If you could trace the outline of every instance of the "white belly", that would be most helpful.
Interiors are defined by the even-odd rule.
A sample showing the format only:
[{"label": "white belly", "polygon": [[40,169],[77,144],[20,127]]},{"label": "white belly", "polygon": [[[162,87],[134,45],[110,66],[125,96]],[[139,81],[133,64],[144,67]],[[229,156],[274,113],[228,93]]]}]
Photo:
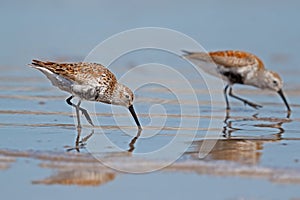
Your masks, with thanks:
[{"label": "white belly", "polygon": [[73,84],[71,88],[72,94],[81,98],[82,99],[90,101],[95,101],[96,95],[96,90],[95,88],[88,85],[83,85]]},{"label": "white belly", "polygon": [[87,85],[82,85],[75,83],[77,82],[72,81],[54,73],[47,69],[40,67],[35,67],[45,74],[47,78],[51,81],[52,85],[53,85],[64,91],[65,91],[73,95],[85,100],[94,101],[95,99],[96,94],[96,90],[94,87]]}]

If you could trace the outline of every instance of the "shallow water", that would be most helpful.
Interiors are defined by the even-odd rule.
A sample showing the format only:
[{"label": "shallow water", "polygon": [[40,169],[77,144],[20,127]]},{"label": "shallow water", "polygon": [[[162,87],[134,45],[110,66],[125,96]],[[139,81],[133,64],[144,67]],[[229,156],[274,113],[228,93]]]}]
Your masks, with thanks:
[{"label": "shallow water", "polygon": [[[300,198],[299,186],[300,182],[300,139],[299,68],[297,64],[300,60],[296,53],[299,48],[300,27],[296,26],[299,15],[298,9],[300,5],[297,1],[278,2],[268,1],[254,1],[243,3],[236,1],[193,1],[184,5],[180,2],[155,2],[143,4],[136,2],[100,2],[92,1],[87,4],[66,1],[42,3],[30,1],[22,3],[2,2],[0,8],[0,20],[3,24],[0,53],[0,135],[0,170],[1,196],[10,199],[28,198],[37,199],[102,197],[112,199],[128,198],[135,199],[171,199],[193,198],[216,199],[292,199]],[[112,107],[102,104],[83,103],[83,107],[87,108],[97,126],[93,129],[82,116],[83,126],[79,136],[73,111],[64,101],[69,95],[53,87],[41,73],[26,66],[33,57],[62,61],[75,61],[82,60],[94,46],[111,35],[127,29],[142,26],[159,26],[176,29],[192,37],[203,45],[207,50],[220,49],[244,49],[255,53],[263,58],[267,67],[279,71],[285,82],[285,91],[294,112],[287,118],[284,105],[276,94],[246,87],[236,86],[235,92],[263,105],[263,109],[255,110],[232,100],[232,111],[226,114],[222,94],[222,88],[216,86],[210,92],[221,97],[214,102],[215,108],[211,113],[210,99],[204,81],[199,79],[195,70],[186,62],[169,54],[148,50],[131,53],[120,58],[109,67],[119,78],[133,66],[156,62],[171,66],[185,76],[191,83],[199,101],[199,106],[194,104],[192,97],[185,87],[171,76],[160,74],[153,76],[152,80],[158,80],[162,78],[176,86],[170,93],[166,88],[153,84],[146,85],[136,91],[135,108],[145,129],[139,135],[126,109]],[[199,159],[199,151],[202,145],[210,142],[216,145],[204,159]],[[152,70],[141,71],[135,78],[134,83],[147,79]],[[148,152],[154,152],[169,144],[174,144],[168,151],[151,157]],[[211,114],[215,123],[209,128]],[[182,102],[176,101],[176,96],[183,96]],[[138,172],[141,174],[125,173],[121,171]],[[186,113],[181,113],[180,107],[186,109]],[[186,151],[178,151],[187,146]],[[200,114],[195,111],[200,107]],[[141,173],[155,170],[150,173]],[[111,143],[106,142],[107,137]]]}]

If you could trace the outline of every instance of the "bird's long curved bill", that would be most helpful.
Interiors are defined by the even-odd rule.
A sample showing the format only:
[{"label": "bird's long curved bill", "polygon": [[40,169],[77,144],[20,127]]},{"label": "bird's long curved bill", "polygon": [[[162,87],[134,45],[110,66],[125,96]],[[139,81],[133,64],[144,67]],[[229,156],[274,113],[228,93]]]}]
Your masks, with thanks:
[{"label": "bird's long curved bill", "polygon": [[142,128],[140,124],[137,116],[134,109],[133,105],[129,106],[128,108],[134,119],[139,129],[143,129]]},{"label": "bird's long curved bill", "polygon": [[289,105],[286,99],[282,90],[279,90],[278,93],[280,95],[284,102],[286,106],[288,111],[290,112],[291,110]]}]

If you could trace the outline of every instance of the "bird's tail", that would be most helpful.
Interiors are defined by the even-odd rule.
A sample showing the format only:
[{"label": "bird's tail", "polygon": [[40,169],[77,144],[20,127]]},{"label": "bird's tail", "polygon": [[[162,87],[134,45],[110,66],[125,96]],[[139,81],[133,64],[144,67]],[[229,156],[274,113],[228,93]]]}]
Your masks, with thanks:
[{"label": "bird's tail", "polygon": [[206,62],[213,62],[213,61],[209,53],[203,52],[192,52],[184,50],[181,51],[185,54],[182,56],[190,60],[196,60]]},{"label": "bird's tail", "polygon": [[182,56],[187,56],[192,54],[194,53],[186,50],[180,50],[185,54]]},{"label": "bird's tail", "polygon": [[47,66],[55,64],[52,62],[46,62],[38,60],[33,59],[31,64],[29,64],[29,66],[34,67],[38,67],[47,68]]},{"label": "bird's tail", "polygon": [[205,52],[192,52],[184,50],[182,50],[184,58],[190,61],[194,64],[200,67],[202,70],[211,75],[219,77],[220,76],[218,72],[217,71],[217,66],[213,60],[209,53]]},{"label": "bird's tail", "polygon": [[44,62],[43,61],[35,60],[36,59],[32,60],[32,61],[31,65],[36,66],[43,67],[44,66]]}]

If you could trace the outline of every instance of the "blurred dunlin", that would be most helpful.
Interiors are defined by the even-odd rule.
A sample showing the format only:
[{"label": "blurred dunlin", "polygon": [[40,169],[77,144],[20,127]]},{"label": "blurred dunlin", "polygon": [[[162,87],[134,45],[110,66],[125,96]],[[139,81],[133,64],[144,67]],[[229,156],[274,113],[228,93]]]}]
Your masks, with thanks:
[{"label": "blurred dunlin", "polygon": [[[245,104],[257,109],[257,108],[263,107],[259,105],[246,100],[233,94],[232,89],[233,84],[241,84],[254,86],[258,88],[265,89],[277,92],[283,100],[289,113],[291,111],[290,107],[285,97],[282,89],[283,87],[283,82],[279,75],[275,72],[265,69],[263,62],[256,56],[248,52],[228,50],[229,51],[205,52],[194,52],[182,51],[186,54],[183,56],[200,67],[205,71],[213,75],[220,77],[228,83],[224,89],[224,93],[226,101],[227,108],[229,111],[230,107],[227,95],[227,91],[229,88],[229,96],[230,96],[245,103]],[[209,65],[209,63],[214,63],[214,66]]]},{"label": "blurred dunlin", "polygon": [[[76,63],[64,63],[46,62],[35,60],[33,60],[31,66],[39,70],[46,75],[53,85],[64,91],[69,93],[72,95],[65,101],[70,105],[76,108],[78,127],[81,127],[80,123],[79,110],[83,113],[89,123],[93,126],[93,123],[87,111],[80,107],[81,100],[94,101],[109,104],[124,106],[129,109],[139,129],[142,129],[133,106],[134,94],[129,88],[122,84],[118,83],[115,75],[102,65],[94,63],[86,63],[82,62]],[[78,97],[80,100],[76,105],[71,102],[72,97]]]}]

